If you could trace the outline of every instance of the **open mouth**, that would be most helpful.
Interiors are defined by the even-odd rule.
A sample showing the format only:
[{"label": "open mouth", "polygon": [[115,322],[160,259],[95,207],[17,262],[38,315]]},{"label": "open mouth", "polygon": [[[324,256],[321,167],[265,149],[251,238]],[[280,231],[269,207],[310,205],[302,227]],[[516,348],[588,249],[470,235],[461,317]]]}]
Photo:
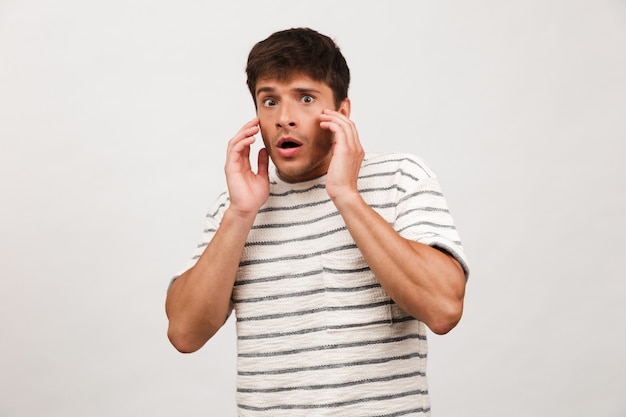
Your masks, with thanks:
[{"label": "open mouth", "polygon": [[291,141],[284,141],[278,146],[282,149],[285,149],[296,148],[301,146],[301,144]]},{"label": "open mouth", "polygon": [[302,144],[299,140],[289,137],[283,137],[276,143],[277,153],[280,156],[284,158],[293,158],[299,153],[301,146],[302,148]]},{"label": "open mouth", "polygon": [[303,145],[302,144],[302,143],[295,139],[288,137],[284,137],[279,140],[277,144],[277,147],[281,149],[290,149],[297,148]]}]

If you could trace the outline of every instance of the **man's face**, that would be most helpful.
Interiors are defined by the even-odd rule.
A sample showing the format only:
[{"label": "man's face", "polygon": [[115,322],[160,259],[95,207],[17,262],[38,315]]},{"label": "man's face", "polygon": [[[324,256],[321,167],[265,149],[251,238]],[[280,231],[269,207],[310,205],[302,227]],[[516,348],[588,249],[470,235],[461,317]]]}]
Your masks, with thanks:
[{"label": "man's face", "polygon": [[[288,182],[301,182],[321,176],[327,172],[332,156],[333,135],[331,131],[320,128],[320,115],[324,109],[335,109],[332,90],[325,83],[313,80],[306,76],[296,75],[284,83],[271,78],[258,79],[255,92],[260,129],[265,146],[281,177]],[[349,116],[349,102],[346,98],[340,106],[339,111]]]}]

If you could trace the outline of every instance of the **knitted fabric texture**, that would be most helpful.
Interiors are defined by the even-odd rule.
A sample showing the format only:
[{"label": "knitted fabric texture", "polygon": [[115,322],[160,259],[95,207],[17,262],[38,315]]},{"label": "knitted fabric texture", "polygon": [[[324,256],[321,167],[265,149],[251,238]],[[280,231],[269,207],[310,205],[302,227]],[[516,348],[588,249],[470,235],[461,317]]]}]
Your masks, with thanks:
[{"label": "knitted fabric texture", "polygon": [[[400,309],[382,288],[368,266],[325,190],[325,176],[301,183],[286,183],[272,171],[270,197],[260,210],[245,245],[232,296],[237,328],[237,402],[239,415],[243,417],[260,416],[284,417],[303,416],[427,416],[431,414],[426,375],[427,342],[425,325]],[[465,254],[436,176],[423,160],[408,154],[367,154],[360,171],[358,186],[363,199],[405,238],[436,247],[454,256],[469,275]],[[185,269],[193,265],[213,236],[229,203],[227,192],[219,196],[207,217],[207,224],[197,251]]]}]

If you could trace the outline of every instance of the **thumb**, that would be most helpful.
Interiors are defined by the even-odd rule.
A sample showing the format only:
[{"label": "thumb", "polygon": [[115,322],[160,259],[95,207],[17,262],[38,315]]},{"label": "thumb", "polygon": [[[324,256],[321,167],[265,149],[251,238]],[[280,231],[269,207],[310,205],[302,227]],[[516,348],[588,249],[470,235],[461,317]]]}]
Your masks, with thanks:
[{"label": "thumb", "polygon": [[268,173],[269,157],[266,148],[263,148],[259,150],[258,155],[258,174],[264,176],[264,177],[268,177]]}]

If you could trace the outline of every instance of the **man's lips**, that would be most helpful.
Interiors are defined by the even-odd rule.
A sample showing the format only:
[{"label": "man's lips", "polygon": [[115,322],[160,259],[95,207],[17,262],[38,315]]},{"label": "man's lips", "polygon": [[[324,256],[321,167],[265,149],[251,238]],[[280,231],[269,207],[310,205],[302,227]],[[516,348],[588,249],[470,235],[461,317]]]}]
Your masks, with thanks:
[{"label": "man's lips", "polygon": [[277,141],[275,146],[278,148],[286,149],[291,148],[302,146],[302,142],[299,140],[292,137],[283,137],[281,138]]},{"label": "man's lips", "polygon": [[281,157],[289,158],[295,156],[298,152],[302,146],[302,142],[292,137],[283,137],[278,140],[275,145],[276,151]]}]

